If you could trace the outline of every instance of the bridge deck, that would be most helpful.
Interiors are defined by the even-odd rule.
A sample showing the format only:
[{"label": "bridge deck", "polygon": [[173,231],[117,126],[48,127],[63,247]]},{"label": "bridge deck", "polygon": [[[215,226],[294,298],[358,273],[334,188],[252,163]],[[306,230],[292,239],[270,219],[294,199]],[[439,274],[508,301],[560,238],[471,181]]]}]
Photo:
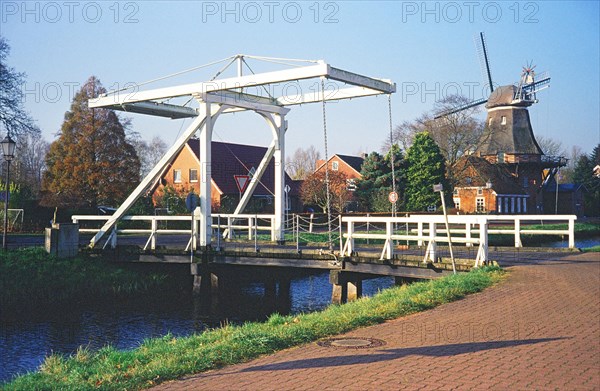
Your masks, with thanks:
[{"label": "bridge deck", "polygon": [[[316,244],[297,248],[295,244],[291,245],[279,245],[269,242],[257,242],[233,241],[220,242],[221,247],[207,250],[198,250],[193,253],[181,250],[181,245],[188,238],[172,236],[160,244],[155,251],[143,251],[143,238],[132,236],[119,236],[119,245],[115,251],[114,259],[122,262],[159,263],[177,263],[182,264],[199,263],[229,265],[274,267],[337,270],[349,272],[386,276],[421,278],[435,278],[453,273],[448,247],[438,246],[439,262],[431,263],[423,263],[426,247],[399,246],[394,258],[389,260],[381,259],[381,247],[364,245],[355,249],[353,256],[340,257],[338,252],[330,252],[325,245]],[[459,246],[454,249],[457,272],[469,271],[473,266],[477,251],[472,247]]]}]

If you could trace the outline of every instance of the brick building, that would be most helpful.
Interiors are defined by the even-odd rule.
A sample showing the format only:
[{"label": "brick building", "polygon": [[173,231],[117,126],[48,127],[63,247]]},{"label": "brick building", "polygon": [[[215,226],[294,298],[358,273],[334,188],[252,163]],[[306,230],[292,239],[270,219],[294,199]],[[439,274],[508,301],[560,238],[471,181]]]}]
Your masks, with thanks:
[{"label": "brick building", "polygon": [[[353,192],[356,190],[356,180],[362,178],[361,171],[361,167],[364,161],[363,157],[336,154],[329,158],[327,164],[328,170],[344,174],[346,178],[346,188],[348,192],[352,193],[352,197],[350,197],[350,201],[346,204],[345,210],[348,211],[356,210],[358,208],[358,204],[354,198]],[[316,162],[316,168],[315,172],[324,171],[326,166],[325,161],[321,159]]]},{"label": "brick building", "polygon": [[[218,142],[212,141],[211,146],[211,154],[212,158],[211,169],[211,203],[213,212],[232,212],[231,208],[236,205],[240,198],[240,192],[236,180],[236,176],[251,176],[258,167],[268,148],[264,147]],[[197,195],[199,191],[199,182],[202,178],[201,174],[199,154],[199,139],[190,139],[184,147],[165,170],[153,190],[153,199],[156,205],[163,194],[165,187],[170,187],[183,197],[193,190]],[[273,211],[274,185],[274,163],[272,158],[253,194],[249,207],[254,211],[267,213]],[[299,185],[286,174],[285,179],[285,185],[289,186],[287,208],[293,211],[301,209],[298,193]]]},{"label": "brick building", "polygon": [[454,169],[455,177],[459,178],[453,193],[453,200],[456,209],[463,213],[483,213],[516,214],[530,213],[531,203],[530,196],[523,186],[519,185],[518,178],[514,177],[505,165],[490,163],[487,159],[475,156],[466,156],[458,161]]}]

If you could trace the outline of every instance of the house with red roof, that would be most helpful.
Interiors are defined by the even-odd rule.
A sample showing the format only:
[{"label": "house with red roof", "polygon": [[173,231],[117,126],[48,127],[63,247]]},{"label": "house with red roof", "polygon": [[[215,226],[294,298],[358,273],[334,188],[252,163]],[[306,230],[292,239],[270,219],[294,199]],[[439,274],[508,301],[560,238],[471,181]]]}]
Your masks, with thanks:
[{"label": "house with red roof", "polygon": [[505,214],[517,214],[536,213],[535,203],[531,199],[527,187],[535,185],[525,181],[522,185],[505,165],[494,164],[483,158],[473,155],[469,155],[460,159],[453,169],[455,176],[458,180],[454,188],[453,195],[454,206],[460,213],[473,213],[486,214],[490,213]]},{"label": "house with red roof", "polygon": [[[233,212],[253,174],[258,167],[267,151],[266,147],[237,144],[212,141],[211,146],[211,154],[212,162],[210,167],[211,173],[211,203],[213,212],[229,213]],[[164,192],[165,187],[169,187],[179,194],[184,197],[190,192],[199,193],[199,182],[202,178],[202,170],[200,166],[199,149],[199,140],[192,137],[162,174],[160,180],[156,185],[153,192],[153,200],[156,205]],[[274,161],[271,159],[251,198],[245,212],[272,213],[273,209],[274,189]],[[286,174],[284,187],[288,189],[287,196],[287,210],[292,211],[301,210],[299,198],[299,184]]]},{"label": "house with red roof", "polygon": [[[328,170],[343,173],[347,179],[347,187],[349,191],[354,191],[356,188],[356,180],[362,178],[361,172],[361,168],[364,161],[363,157],[336,154],[328,159]],[[316,168],[315,173],[325,169],[325,160],[321,159],[316,162]]]}]

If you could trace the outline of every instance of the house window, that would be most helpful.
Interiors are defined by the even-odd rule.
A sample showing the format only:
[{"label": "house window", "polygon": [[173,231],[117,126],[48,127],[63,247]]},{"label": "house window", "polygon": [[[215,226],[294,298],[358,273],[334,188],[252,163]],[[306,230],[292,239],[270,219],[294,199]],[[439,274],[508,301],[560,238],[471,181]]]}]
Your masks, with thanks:
[{"label": "house window", "polygon": [[339,167],[339,162],[337,161],[333,161],[332,164],[332,170],[334,171],[338,171]]},{"label": "house window", "polygon": [[459,190],[458,188],[454,188],[453,193],[455,195],[459,195]]},{"label": "house window", "polygon": [[501,123],[502,125],[506,125],[506,116],[502,116],[501,119]]},{"label": "house window", "polygon": [[529,186],[529,181],[527,176],[526,176],[524,177],[523,178],[523,188],[528,188]]},{"label": "house window", "polygon": [[467,185],[471,185],[472,181],[472,178],[470,177],[466,177],[466,179],[465,180]]},{"label": "house window", "polygon": [[458,210],[460,210],[460,198],[455,198],[453,199],[455,207]]},{"label": "house window", "polygon": [[478,188],[477,191],[477,195],[481,195],[483,194],[483,190],[482,188]]},{"label": "house window", "polygon": [[485,212],[485,198],[481,197],[477,197],[476,200],[476,212],[480,213]]},{"label": "house window", "polygon": [[349,191],[355,191],[356,189],[356,184],[355,179],[347,179],[346,182],[346,189]]},{"label": "house window", "polygon": [[189,181],[192,182],[198,182],[198,170],[196,169],[190,169],[189,172]]},{"label": "house window", "polygon": [[173,170],[173,182],[176,183],[181,183],[182,181],[181,170],[177,169],[175,170]]}]

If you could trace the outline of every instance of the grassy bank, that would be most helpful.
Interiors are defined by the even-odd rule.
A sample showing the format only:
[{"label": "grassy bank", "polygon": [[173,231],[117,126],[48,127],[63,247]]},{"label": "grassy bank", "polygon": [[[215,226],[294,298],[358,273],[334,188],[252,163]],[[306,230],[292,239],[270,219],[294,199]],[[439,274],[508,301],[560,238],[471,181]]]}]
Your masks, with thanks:
[{"label": "grassy bank", "polygon": [[62,259],[49,255],[41,248],[25,248],[0,253],[0,308],[5,312],[31,307],[110,296],[126,295],[147,290],[162,285],[168,277],[164,274],[152,273],[136,273],[105,261],[102,258],[82,255],[69,259]]},{"label": "grassy bank", "polygon": [[76,355],[70,358],[54,355],[46,359],[39,372],[22,376],[3,386],[6,390],[103,389],[110,390],[143,389],[171,379],[245,361],[289,347],[306,343],[361,327],[379,323],[409,314],[429,309],[441,304],[459,299],[468,294],[478,292],[502,279],[502,272],[497,268],[485,268],[436,280],[388,289],[370,298],[365,298],[340,306],[331,306],[323,311],[295,316],[272,315],[265,323],[249,323],[239,326],[227,326],[188,337],[178,338],[167,336],[157,339],[146,340],[139,348],[128,351],[121,351],[108,347],[96,352],[80,349]]},{"label": "grassy bank", "polygon": [[600,252],[600,246],[595,246],[593,247],[582,249],[583,252]]}]

